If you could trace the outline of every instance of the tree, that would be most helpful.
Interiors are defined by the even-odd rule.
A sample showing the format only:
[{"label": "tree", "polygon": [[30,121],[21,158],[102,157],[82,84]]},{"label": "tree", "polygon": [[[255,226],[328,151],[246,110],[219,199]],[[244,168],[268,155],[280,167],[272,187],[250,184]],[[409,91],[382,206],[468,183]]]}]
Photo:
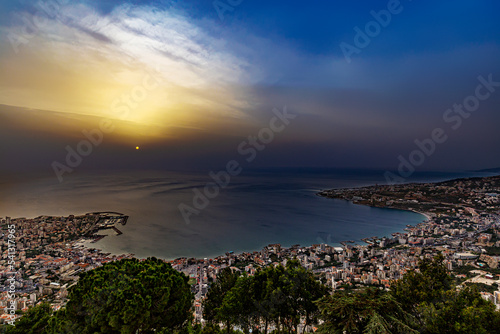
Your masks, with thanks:
[{"label": "tree", "polygon": [[277,267],[269,266],[258,272],[253,278],[253,292],[252,297],[256,312],[255,316],[259,323],[261,318],[264,319],[265,326],[264,331],[266,334],[269,324],[274,323],[280,334],[282,327],[287,327],[291,326],[291,318],[293,313],[291,297],[291,288],[292,282],[289,277],[285,267],[278,265]]},{"label": "tree", "polygon": [[405,311],[400,303],[397,302],[393,296],[386,292],[375,288],[368,288],[360,291],[350,292],[339,291],[330,296],[322,298],[318,303],[324,323],[319,328],[319,333],[364,333],[368,334],[383,333],[418,333],[415,329],[411,328],[415,325],[415,320],[412,315]]},{"label": "tree", "polygon": [[205,325],[201,331],[201,334],[221,334],[221,331],[219,326],[212,323],[209,323]]},{"label": "tree", "polygon": [[48,326],[49,320],[53,312],[50,304],[46,303],[43,303],[31,308],[20,318],[16,321],[14,326],[8,326],[8,329],[6,331],[7,334],[40,334],[45,333],[46,327]]},{"label": "tree", "polygon": [[410,309],[413,313],[421,302],[431,303],[441,300],[444,293],[452,288],[453,279],[447,272],[446,268],[443,263],[444,258],[442,254],[435,256],[432,260],[427,258],[419,262],[419,272],[413,270],[408,272],[399,280],[393,282],[390,289],[391,293],[404,307]]},{"label": "tree", "polygon": [[[269,266],[259,271],[253,276],[239,275],[227,270],[222,272],[218,275],[217,280],[207,293],[207,298],[204,303],[204,317],[213,324],[218,321],[224,323],[228,334],[234,325],[238,325],[245,333],[257,331],[267,333],[270,324],[275,324],[279,334],[282,330],[298,333],[298,325],[302,319],[309,326],[319,314],[318,306],[313,302],[327,294],[327,288],[314,278],[313,273],[302,267],[298,261],[293,260],[287,262],[287,266]],[[264,329],[260,328],[261,323],[264,323]]]},{"label": "tree", "polygon": [[252,281],[252,296],[255,313],[253,316],[257,323],[264,322],[264,333],[267,333],[268,327],[273,319],[274,310],[273,305],[275,305],[276,300],[270,300],[272,293],[273,289],[272,284],[268,284],[268,279],[271,275],[273,268],[268,266],[267,268],[260,270],[253,276]]},{"label": "tree", "polygon": [[251,289],[251,278],[245,275],[238,278],[235,285],[225,294],[221,306],[217,310],[217,319],[224,323],[230,323],[238,325],[242,328],[244,333],[248,334],[252,321],[252,313],[254,313],[254,307]]},{"label": "tree", "polygon": [[447,272],[443,263],[444,257],[440,254],[431,260],[427,259],[419,263],[419,272],[413,271],[406,273],[404,277],[391,285],[391,294],[406,308],[410,310],[419,321],[419,328],[422,333],[496,333],[500,327],[500,312],[495,311],[495,306],[482,298],[476,287],[466,287],[457,290],[453,283],[453,279]]},{"label": "tree", "polygon": [[[212,324],[213,324],[217,321],[220,321],[220,317],[217,316],[219,310],[222,305],[225,296],[235,285],[238,278],[239,274],[235,273],[234,274],[230,268],[224,268],[218,274],[215,282],[211,286],[207,293],[205,300],[203,302],[203,316],[205,320]],[[231,326],[231,322],[229,318],[228,319],[224,319],[229,332]]]},{"label": "tree", "polygon": [[500,328],[500,312],[495,311],[495,305],[492,303],[483,299],[478,291],[476,287],[465,287],[460,290],[450,290],[446,292],[443,301],[433,304],[423,303],[420,307],[424,325],[422,332],[427,333],[445,334],[448,333],[496,333]]},{"label": "tree", "polygon": [[298,333],[298,324],[302,318],[305,322],[305,326],[311,325],[316,319],[319,314],[319,310],[315,302],[328,293],[328,288],[318,281],[310,271],[301,266],[297,260],[287,261],[286,270],[286,278],[289,283],[289,295],[291,314],[291,324],[293,325],[295,333]]},{"label": "tree", "polygon": [[193,296],[187,283],[188,278],[175,270],[168,264],[161,260],[154,258],[148,258],[147,260],[129,259],[108,263],[101,267],[81,274],[79,281],[74,287],[70,289],[69,300],[65,310],[58,312],[59,321],[52,323],[52,328],[57,328],[58,332],[77,333],[149,333],[182,329],[189,319]]}]

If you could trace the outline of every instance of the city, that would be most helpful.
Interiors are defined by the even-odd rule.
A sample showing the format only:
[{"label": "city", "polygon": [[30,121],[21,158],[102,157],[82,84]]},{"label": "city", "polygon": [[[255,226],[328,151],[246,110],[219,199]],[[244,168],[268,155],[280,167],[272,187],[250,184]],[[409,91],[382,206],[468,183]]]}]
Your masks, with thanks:
[{"label": "city", "polygon": [[[285,264],[289,259],[297,259],[303,267],[312,271],[320,281],[334,290],[354,289],[364,286],[375,286],[388,289],[392,281],[400,279],[405,273],[416,268],[420,259],[433,257],[439,253],[444,254],[446,268],[464,285],[475,284],[479,286],[483,298],[492,301],[500,310],[500,247],[499,176],[489,178],[456,180],[435,184],[410,184],[393,187],[388,194],[384,186],[325,191],[319,195],[346,199],[363,204],[382,206],[381,202],[389,206],[423,211],[429,217],[426,221],[415,226],[408,226],[403,233],[396,232],[389,236],[364,238],[363,245],[347,241],[338,246],[323,244],[283,247],[279,244],[271,244],[258,251],[235,254],[231,252],[211,259],[179,258],[170,262],[173,268],[189,277],[192,291],[195,295],[194,317],[197,322],[203,323],[202,303],[210,286],[222,269],[229,267],[235,272],[245,272],[251,276],[260,268]],[[9,305],[13,291],[15,296],[15,319],[29,308],[43,301],[49,301],[55,311],[67,303],[68,290],[78,281],[78,273],[96,268],[108,262],[134,257],[133,254],[114,255],[92,248],[92,243],[105,236],[97,234],[101,229],[114,229],[118,237],[121,233],[115,225],[126,224],[128,217],[118,213],[97,212],[78,216],[59,217],[41,216],[33,219],[8,217],[0,220],[2,231],[1,241],[3,258],[0,262],[0,270],[5,288],[1,295],[0,304],[1,319],[5,322],[12,321]],[[14,267],[9,266],[9,256],[15,248]],[[438,194],[446,194],[446,201]],[[9,291],[6,283],[11,280]],[[459,201],[453,197],[463,196]],[[394,199],[400,195],[405,199]]]}]

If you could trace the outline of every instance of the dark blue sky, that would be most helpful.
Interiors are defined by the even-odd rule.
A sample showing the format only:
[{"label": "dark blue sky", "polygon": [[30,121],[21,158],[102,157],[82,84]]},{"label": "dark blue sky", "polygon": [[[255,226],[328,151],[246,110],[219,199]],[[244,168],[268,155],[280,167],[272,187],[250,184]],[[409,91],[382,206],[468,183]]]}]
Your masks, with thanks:
[{"label": "dark blue sky", "polygon": [[[225,12],[224,20],[221,24],[229,27],[241,26],[259,35],[267,35],[279,37],[287,40],[305,52],[313,54],[340,54],[338,44],[343,41],[352,40],[354,26],[362,26],[373,19],[370,14],[372,10],[376,12],[387,8],[388,1],[319,1],[306,4],[302,1],[281,1],[243,0],[234,10]],[[500,3],[496,1],[413,1],[403,0],[399,2],[402,9],[401,13],[393,16],[391,23],[375,41],[365,56],[395,57],[427,50],[450,50],[462,45],[492,42],[498,42],[500,38],[500,21],[497,16],[500,11]],[[164,2],[175,8],[180,8],[193,17],[217,20],[217,13],[214,7],[215,1],[188,1]],[[113,1],[99,1],[103,7],[109,10],[112,6]],[[131,1],[136,4],[155,4],[159,1]]]},{"label": "dark blue sky", "polygon": [[[343,41],[352,40],[354,26],[362,27],[374,18],[369,14],[372,10],[376,12],[387,8],[388,1],[319,1],[306,4],[296,0],[284,1],[242,0],[238,6],[230,6],[228,0],[221,0],[220,3],[227,4],[235,10],[224,11],[224,19],[219,25],[231,28],[236,26],[242,27],[258,35],[267,35],[285,39],[305,52],[313,54],[341,54],[338,44]],[[422,1],[400,0],[399,3],[403,10],[392,17],[391,23],[370,47],[365,56],[398,57],[402,55],[434,50],[451,50],[462,45],[492,42],[500,42],[500,21],[498,17],[500,6],[499,1]],[[219,21],[218,15],[214,5],[216,1],[185,0],[181,1],[136,1],[126,1],[133,5],[148,5],[181,10],[191,17]],[[93,1],[85,1],[105,13],[109,13],[115,6],[123,5],[123,1],[106,0]]]}]

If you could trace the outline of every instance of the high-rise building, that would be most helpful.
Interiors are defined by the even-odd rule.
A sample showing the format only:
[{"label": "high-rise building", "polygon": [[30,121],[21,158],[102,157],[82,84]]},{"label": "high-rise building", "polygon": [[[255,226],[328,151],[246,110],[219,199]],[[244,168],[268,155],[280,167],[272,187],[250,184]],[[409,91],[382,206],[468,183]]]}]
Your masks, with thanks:
[{"label": "high-rise building", "polygon": [[332,277],[332,289],[335,290],[337,286],[337,284],[334,277]]},{"label": "high-rise building", "polygon": [[446,264],[447,269],[451,271],[452,269],[453,271],[453,263],[450,261],[449,260]]}]

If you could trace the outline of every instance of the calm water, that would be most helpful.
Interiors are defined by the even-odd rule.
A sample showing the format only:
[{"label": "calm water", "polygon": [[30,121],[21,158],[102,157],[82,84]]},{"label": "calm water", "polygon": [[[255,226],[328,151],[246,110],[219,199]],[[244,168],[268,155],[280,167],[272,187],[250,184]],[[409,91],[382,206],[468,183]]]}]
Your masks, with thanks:
[{"label": "calm water", "polygon": [[[294,244],[308,245],[316,243],[336,244],[346,240],[358,240],[364,237],[388,235],[401,230],[408,224],[416,224],[423,221],[423,216],[410,212],[364,207],[340,200],[326,199],[316,196],[316,192],[322,189],[359,186],[385,182],[380,172],[325,170],[270,170],[247,173],[233,178],[228,187],[222,190],[199,215],[193,215],[190,223],[186,224],[177,208],[181,202],[192,206],[193,188],[202,188],[210,179],[206,173],[178,173],[170,172],[118,173],[111,175],[86,175],[73,173],[60,185],[54,177],[20,182],[1,189],[0,216],[25,217],[77,214],[95,211],[118,211],[130,216],[128,224],[120,229],[124,234],[119,236],[111,235],[96,243],[96,247],[112,253],[133,253],[140,257],[154,256],[169,259],[185,256],[190,257],[213,257],[229,251],[237,252],[258,250],[270,243],[280,243],[286,246]],[[419,174],[412,181],[433,181],[468,176],[472,174],[433,174]]]}]

